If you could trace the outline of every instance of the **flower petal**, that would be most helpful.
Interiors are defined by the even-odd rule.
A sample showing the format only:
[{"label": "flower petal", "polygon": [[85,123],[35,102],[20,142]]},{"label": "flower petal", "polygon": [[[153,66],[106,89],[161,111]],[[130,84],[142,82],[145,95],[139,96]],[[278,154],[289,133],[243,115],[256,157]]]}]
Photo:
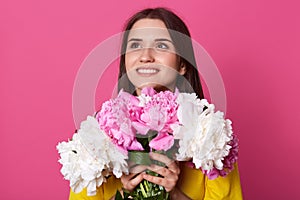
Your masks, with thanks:
[{"label": "flower petal", "polygon": [[173,135],[169,135],[168,133],[159,133],[155,138],[150,141],[149,146],[154,149],[157,150],[162,150],[166,151],[172,147],[174,143],[174,139]]}]

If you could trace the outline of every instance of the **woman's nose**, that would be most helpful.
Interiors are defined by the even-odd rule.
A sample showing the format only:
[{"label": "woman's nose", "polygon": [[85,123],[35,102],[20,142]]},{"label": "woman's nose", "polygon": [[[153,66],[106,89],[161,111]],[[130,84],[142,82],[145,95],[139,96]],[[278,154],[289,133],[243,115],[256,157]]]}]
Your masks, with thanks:
[{"label": "woman's nose", "polygon": [[155,58],[154,60],[154,53],[152,48],[144,48],[141,53],[140,60],[140,62],[154,62]]}]

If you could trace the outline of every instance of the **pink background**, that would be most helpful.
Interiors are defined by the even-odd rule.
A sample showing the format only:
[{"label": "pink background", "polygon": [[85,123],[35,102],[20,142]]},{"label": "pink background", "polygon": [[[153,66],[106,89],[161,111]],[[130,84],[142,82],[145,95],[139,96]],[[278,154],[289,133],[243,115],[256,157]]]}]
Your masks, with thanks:
[{"label": "pink background", "polygon": [[[169,0],[131,0],[121,1],[111,0],[104,3],[100,1],[70,1],[7,0],[0,3],[0,64],[1,68],[0,79],[0,87],[1,137],[0,141],[1,171],[1,179],[0,183],[1,199],[60,200],[67,199],[69,190],[68,184],[59,172],[61,166],[57,163],[58,155],[55,148],[57,143],[71,137],[75,128],[72,112],[72,90],[77,71],[85,58],[94,47],[112,35],[120,32],[126,19],[138,10],[150,6],[166,6],[174,10],[188,25],[194,39],[204,47],[215,61],[223,77],[227,94],[227,116],[234,121],[234,129],[240,140],[240,153],[239,166],[244,196],[246,200],[285,199],[300,199],[299,185],[300,119],[299,70],[300,58],[299,54],[300,50],[299,3],[296,1],[262,0],[243,1],[237,0],[181,1]],[[103,95],[98,102],[109,97],[109,93]],[[106,78],[114,84],[114,76]],[[112,73],[116,73],[116,69],[108,69]],[[99,91],[106,90],[99,86]]]}]

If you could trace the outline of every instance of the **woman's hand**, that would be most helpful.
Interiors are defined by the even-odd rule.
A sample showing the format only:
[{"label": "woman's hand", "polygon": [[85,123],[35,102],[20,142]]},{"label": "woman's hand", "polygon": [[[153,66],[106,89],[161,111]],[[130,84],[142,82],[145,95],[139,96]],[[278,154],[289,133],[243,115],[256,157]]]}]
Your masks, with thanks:
[{"label": "woman's hand", "polygon": [[[135,166],[130,169],[130,175],[124,175],[120,178],[123,185],[123,188],[129,191],[133,191],[136,186],[144,179],[156,184],[163,186],[168,193],[169,191],[172,199],[191,200],[187,196],[180,191],[176,186],[180,173],[180,169],[176,162],[176,161],[170,159],[166,156],[161,154],[152,152],[150,155],[151,159],[164,163],[166,167],[155,165],[147,166],[139,165]],[[164,177],[159,177],[150,175],[145,173],[146,169],[150,170],[159,174]]]},{"label": "woman's hand", "polygon": [[124,189],[125,189],[129,191],[133,191],[133,189],[144,179],[143,175],[146,173],[144,172],[147,168],[147,166],[142,165],[138,165],[131,168],[130,169],[130,174],[128,175],[122,175],[121,180]]},{"label": "woman's hand", "polygon": [[163,186],[167,192],[168,192],[172,191],[175,187],[180,173],[180,169],[177,164],[176,161],[172,160],[166,156],[158,153],[151,152],[150,154],[150,158],[154,160],[156,160],[165,164],[167,166],[165,167],[154,165],[149,166],[146,168],[161,175],[163,177],[152,176],[146,173],[140,174],[142,179],[144,179],[156,184]]}]

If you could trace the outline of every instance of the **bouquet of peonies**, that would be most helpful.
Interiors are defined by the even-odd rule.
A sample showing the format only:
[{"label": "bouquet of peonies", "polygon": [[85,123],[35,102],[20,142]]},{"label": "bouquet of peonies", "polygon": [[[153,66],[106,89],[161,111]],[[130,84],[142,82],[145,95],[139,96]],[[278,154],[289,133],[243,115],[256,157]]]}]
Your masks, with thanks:
[{"label": "bouquet of peonies", "polygon": [[[144,88],[139,96],[134,96],[121,90],[116,98],[106,101],[99,112],[93,117],[88,115],[87,120],[82,122],[80,128],[70,141],[60,143],[56,146],[61,157],[59,161],[62,165],[61,172],[66,180],[70,180],[70,186],[75,193],[80,192],[83,188],[87,188],[88,195],[95,195],[98,187],[112,174],[119,178],[124,174],[129,174],[129,163],[136,165],[148,165],[153,163],[164,166],[163,164],[151,160],[147,153],[153,151],[165,154],[172,159],[179,161],[190,161],[190,166],[199,169],[211,179],[221,176],[226,176],[233,168],[233,164],[237,161],[238,150],[237,137],[232,133],[231,120],[224,119],[223,112],[215,112],[213,104],[209,104],[205,99],[199,100],[195,93],[191,94],[166,91],[157,93],[153,88]],[[131,192],[124,192],[125,199],[129,197],[136,199],[169,199],[169,194],[160,186],[144,180]],[[154,175],[159,175],[149,171],[145,172]],[[117,192],[116,198],[122,199]]]}]

